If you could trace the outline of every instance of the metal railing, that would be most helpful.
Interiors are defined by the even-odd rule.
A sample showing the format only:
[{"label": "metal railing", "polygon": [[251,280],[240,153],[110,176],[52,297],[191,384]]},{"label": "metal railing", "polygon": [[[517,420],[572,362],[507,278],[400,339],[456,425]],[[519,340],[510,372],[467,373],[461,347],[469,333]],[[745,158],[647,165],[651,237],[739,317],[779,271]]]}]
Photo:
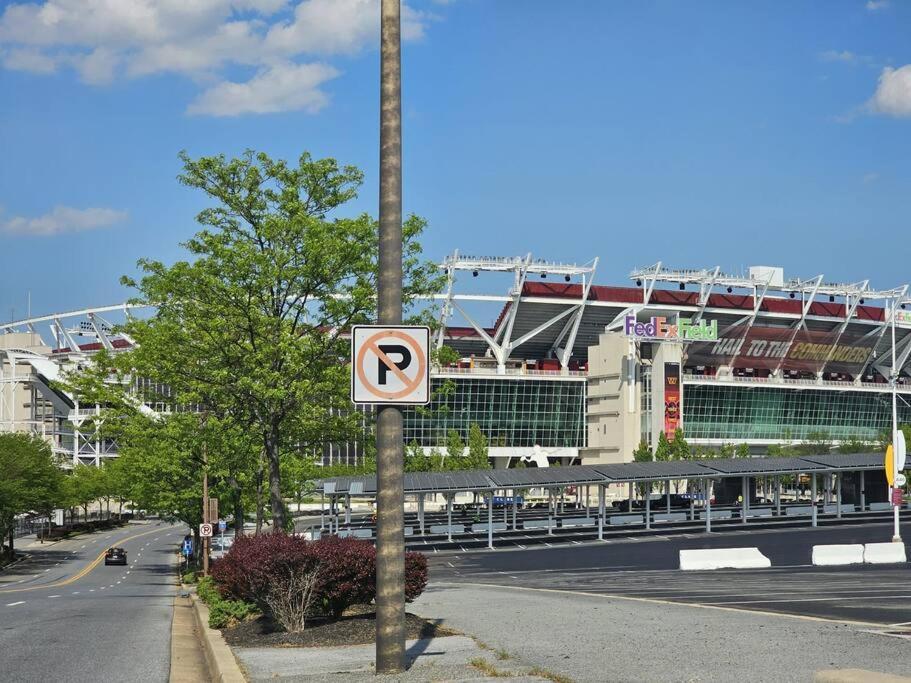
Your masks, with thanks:
[{"label": "metal railing", "polygon": [[[698,375],[691,373],[683,373],[683,382],[703,382],[760,384],[773,386],[838,387],[849,389],[863,388],[879,390],[885,392],[890,390],[889,383],[861,382],[830,380],[822,380],[799,378],[787,378],[736,376],[731,375],[720,377],[716,375]],[[898,392],[911,393],[911,385],[898,384]]]}]

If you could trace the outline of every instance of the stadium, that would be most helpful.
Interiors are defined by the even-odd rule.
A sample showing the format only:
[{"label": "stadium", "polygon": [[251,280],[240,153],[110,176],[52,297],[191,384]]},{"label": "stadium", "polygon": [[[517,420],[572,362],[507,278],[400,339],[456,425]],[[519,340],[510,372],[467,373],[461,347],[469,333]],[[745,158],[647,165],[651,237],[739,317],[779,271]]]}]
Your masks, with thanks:
[{"label": "stadium", "polygon": [[[434,399],[428,410],[406,410],[405,440],[428,449],[444,448],[450,429],[467,437],[470,424],[478,424],[488,439],[493,467],[506,469],[521,459],[543,465],[627,463],[642,440],[654,450],[663,432],[670,440],[681,429],[689,444],[706,450],[741,444],[757,455],[774,446],[822,438],[833,443],[878,441],[891,424],[891,382],[894,350],[899,422],[911,422],[911,303],[906,286],[876,291],[868,281],[846,284],[826,282],[823,276],[786,278],[782,268],[757,266],[740,275],[725,274],[720,268],[672,269],[661,264],[633,269],[626,284],[596,285],[598,259],[579,266],[525,257],[471,257],[455,252],[439,265],[446,277],[446,289],[432,299],[441,321],[433,343],[453,349],[460,360],[433,371]],[[0,325],[0,430],[31,431],[49,440],[62,462],[96,464],[117,454],[116,445],[80,428],[99,407],[84,405],[55,386],[63,371],[89,362],[101,347],[115,352],[132,346],[132,339],[117,331],[117,321],[137,312],[128,304],[120,304],[29,318]],[[323,462],[356,464],[364,453],[357,443],[327,445]],[[142,380],[135,380],[135,391],[143,394]]]}]

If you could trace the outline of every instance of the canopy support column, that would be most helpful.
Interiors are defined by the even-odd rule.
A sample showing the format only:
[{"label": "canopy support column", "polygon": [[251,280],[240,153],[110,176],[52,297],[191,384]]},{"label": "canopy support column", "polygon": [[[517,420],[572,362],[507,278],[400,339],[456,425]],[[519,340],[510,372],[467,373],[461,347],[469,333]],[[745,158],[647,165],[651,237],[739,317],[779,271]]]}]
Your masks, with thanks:
[{"label": "canopy support column", "polygon": [[629,486],[628,512],[632,513],[633,507],[633,489],[634,485],[630,481]]},{"label": "canopy support column", "polygon": [[742,479],[741,508],[742,523],[746,524],[747,522],[749,499],[748,477],[743,475]]},{"label": "canopy support column", "polygon": [[780,475],[776,477],[776,490],[775,494],[776,516],[781,516],[781,494],[782,490],[781,477]]},{"label": "canopy support column", "polygon": [[705,479],[704,482],[705,507],[704,511],[706,524],[706,533],[711,533],[711,491],[712,487],[710,479]]},{"label": "canopy support column", "polygon": [[861,470],[860,473],[860,510],[861,512],[865,511],[866,507],[865,490],[865,471]]},{"label": "canopy support column", "polygon": [[491,490],[489,495],[490,495],[488,503],[488,548],[493,550],[493,500],[495,491]]},{"label": "canopy support column", "polygon": [[425,494],[419,494],[418,501],[418,519],[420,535],[423,536],[425,532],[424,513]]},{"label": "canopy support column", "polygon": [[599,501],[598,524],[598,540],[603,540],[603,527],[605,515],[605,487],[603,484],[599,484]]},{"label": "canopy support column", "polygon": [[445,495],[447,507],[447,541],[451,543],[452,541],[452,510],[454,497],[455,493],[449,493]]},{"label": "canopy support column", "polygon": [[836,516],[838,519],[842,519],[842,474],[838,473],[833,475],[833,479],[835,483],[836,487],[836,501],[837,509]]},{"label": "canopy support column", "polygon": [[816,491],[817,489],[816,484],[817,476],[814,471],[811,476],[811,526],[816,528],[817,524],[817,516],[818,512],[817,510]]}]

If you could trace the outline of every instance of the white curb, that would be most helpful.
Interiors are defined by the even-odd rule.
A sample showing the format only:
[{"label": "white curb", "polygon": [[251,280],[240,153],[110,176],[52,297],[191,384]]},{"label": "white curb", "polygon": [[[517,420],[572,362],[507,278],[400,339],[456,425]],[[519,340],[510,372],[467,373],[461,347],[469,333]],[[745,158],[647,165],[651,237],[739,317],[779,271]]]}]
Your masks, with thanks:
[{"label": "white curb", "polygon": [[771,566],[770,560],[759,552],[758,548],[728,548],[679,550],[680,570],[707,570],[727,568],[743,569],[750,568],[767,568]]}]

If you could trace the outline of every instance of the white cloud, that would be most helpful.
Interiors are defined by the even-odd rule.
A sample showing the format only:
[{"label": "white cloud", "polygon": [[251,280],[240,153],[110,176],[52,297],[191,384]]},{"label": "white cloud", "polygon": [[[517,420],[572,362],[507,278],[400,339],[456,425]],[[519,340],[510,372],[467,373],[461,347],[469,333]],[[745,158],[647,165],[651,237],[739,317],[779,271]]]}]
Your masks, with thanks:
[{"label": "white cloud", "polygon": [[886,8],[890,5],[889,0],[867,0],[865,7],[868,11],[875,12]]},{"label": "white cloud", "polygon": [[[198,112],[211,110],[208,102],[237,100],[240,85],[276,104],[313,112],[325,103],[325,96],[314,89],[300,97],[290,97],[284,92],[264,93],[265,87],[282,87],[286,78],[304,79],[304,75],[323,74],[322,82],[336,75],[326,76],[324,58],[336,55],[351,55],[378,45],[380,0],[41,0],[34,2],[19,0],[7,5],[0,15],[0,60],[6,69],[45,74],[71,67],[86,84],[103,85],[122,79],[165,73],[181,74],[202,83],[218,83],[200,95],[190,108]],[[421,39],[434,15],[404,6],[402,13],[402,35],[405,40]],[[237,67],[253,68],[254,76],[244,84],[230,81]],[[260,110],[254,107],[237,107],[250,113]],[[290,65],[313,67],[295,70]]]},{"label": "white cloud", "polygon": [[819,60],[826,62],[836,62],[853,63],[858,60],[858,56],[850,51],[843,51],[830,50],[819,53]]},{"label": "white cloud", "polygon": [[911,64],[897,68],[887,67],[882,70],[879,79],[877,89],[868,104],[870,111],[895,117],[911,117]]},{"label": "white cloud", "polygon": [[328,65],[319,63],[307,64],[284,63],[274,65],[263,70],[246,82],[238,83],[228,81],[219,83],[202,93],[188,108],[188,114],[222,116],[235,116],[245,114],[258,114],[300,110],[315,113],[327,105],[328,97],[318,86],[339,75],[339,71]]},{"label": "white cloud", "polygon": [[126,219],[128,213],[108,208],[95,208],[79,209],[63,206],[57,206],[51,211],[41,216],[30,218],[18,216],[0,222],[0,231],[10,234],[19,234],[37,236],[49,236],[67,233],[87,231],[111,226]]}]

